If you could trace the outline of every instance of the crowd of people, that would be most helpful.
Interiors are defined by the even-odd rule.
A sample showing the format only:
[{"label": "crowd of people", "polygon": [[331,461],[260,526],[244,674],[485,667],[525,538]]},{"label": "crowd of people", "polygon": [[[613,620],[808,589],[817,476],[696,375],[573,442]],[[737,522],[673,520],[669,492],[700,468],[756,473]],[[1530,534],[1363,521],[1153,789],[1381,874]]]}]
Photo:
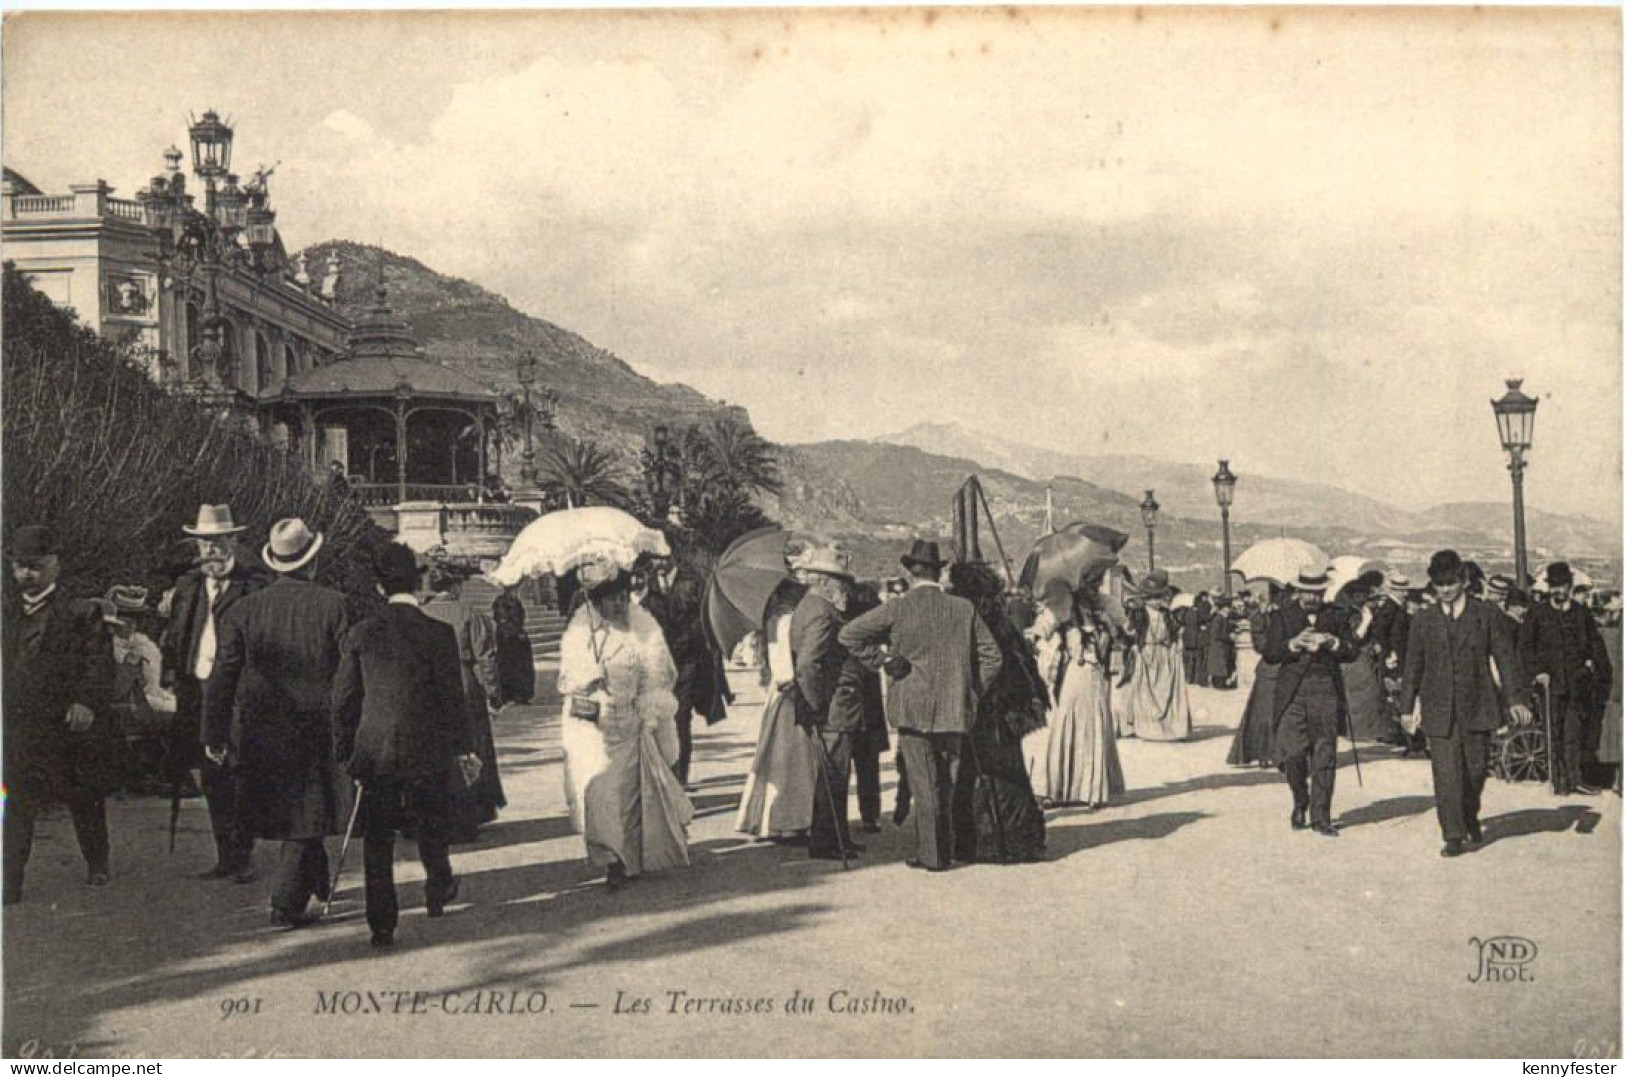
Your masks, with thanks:
[{"label": "crowd of people", "polygon": [[[1292,796],[1291,826],[1335,838],[1334,795],[1340,734],[1430,759],[1445,856],[1483,841],[1479,813],[1493,735],[1504,726],[1529,724],[1538,701],[1552,727],[1555,791],[1586,794],[1618,780],[1617,630],[1611,653],[1566,564],[1551,564],[1529,591],[1442,550],[1431,559],[1425,588],[1380,570],[1345,578],[1313,565],[1267,593],[1179,595],[1166,572],[1049,581],[1035,594],[1017,591],[983,562],[949,563],[935,541],[919,539],[902,558],[903,585],[860,583],[842,550],[820,547],[797,552],[762,612],[758,640],[766,702],[734,825],[747,838],[805,845],[809,857],[850,863],[882,827],[882,756],[895,746],[894,825],[905,829],[908,867],[938,873],[964,862],[1022,863],[1044,859],[1046,808],[1104,808],[1128,789],[1117,740],[1184,741],[1192,736],[1191,688],[1234,690],[1238,638],[1260,656],[1228,762],[1279,767]],[[491,715],[536,691],[524,606],[510,590],[485,611],[461,595],[470,570],[390,544],[372,564],[379,601],[365,612],[314,579],[325,538],[297,518],[277,522],[250,568],[228,506],[204,506],[184,532],[195,561],[154,604],[143,587],[121,586],[93,603],[63,598],[59,552],[49,529],[31,525],[12,532],[5,630],[5,903],[20,901],[36,816],[47,802],[66,805],[93,887],[111,879],[105,796],[128,780],[135,745],[163,737],[149,762],[172,797],[171,828],[195,771],[207,808],[216,861],[200,878],[253,883],[256,842],[282,843],[269,901],[271,923],[287,929],[311,923],[335,886],[327,840],[359,838],[371,942],[391,946],[400,914],[392,875],[396,835],[411,836],[425,868],[427,913],[437,918],[460,893],[450,847],[471,841],[506,806]],[[706,580],[670,559],[626,565],[607,558],[580,563],[558,589],[573,599],[559,654],[564,793],[571,822],[611,891],[646,872],[687,865],[693,715],[720,721],[731,693],[701,622]],[[855,774],[858,826],[848,821]]]}]

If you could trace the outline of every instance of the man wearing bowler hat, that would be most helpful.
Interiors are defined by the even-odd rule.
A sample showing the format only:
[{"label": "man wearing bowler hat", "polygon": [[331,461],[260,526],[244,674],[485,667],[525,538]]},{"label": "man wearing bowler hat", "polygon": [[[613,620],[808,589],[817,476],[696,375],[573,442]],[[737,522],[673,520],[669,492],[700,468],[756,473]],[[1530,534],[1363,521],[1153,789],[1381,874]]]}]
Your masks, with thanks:
[{"label": "man wearing bowler hat", "polygon": [[1543,674],[1550,678],[1552,744],[1550,750],[1555,769],[1554,783],[1558,795],[1595,794],[1597,790],[1582,783],[1581,768],[1585,752],[1595,750],[1600,709],[1598,700],[1606,700],[1612,677],[1612,666],[1605,644],[1590,612],[1572,598],[1574,575],[1567,562],[1556,562],[1546,569],[1548,602],[1535,605],[1528,613],[1519,634],[1519,648],[1524,671],[1532,680]]},{"label": "man wearing bowler hat", "polygon": [[888,715],[899,732],[899,748],[912,788],[915,855],[907,859],[908,866],[931,871],[946,871],[952,860],[951,802],[964,738],[976,718],[978,698],[997,673],[1003,661],[995,638],[968,600],[947,594],[939,583],[944,562],[934,541],[917,540],[901,561],[910,578],[910,591],[848,623],[838,634],[838,642],[870,670],[883,671],[891,681]]},{"label": "man wearing bowler hat", "polygon": [[242,884],[256,878],[252,868],[253,839],[245,835],[239,822],[235,782],[231,771],[206,757],[201,737],[202,687],[212,674],[218,650],[220,620],[238,601],[264,586],[264,576],[238,561],[238,537],[246,528],[235,524],[229,505],[203,505],[199,508],[196,522],[182,528],[195,550],[196,566],[177,579],[171,599],[169,620],[159,640],[164,677],[174,689],[177,713],[170,732],[165,777],[173,789],[187,780],[191,769],[198,766],[215,844],[216,863],[198,877],[207,880],[231,878]]},{"label": "man wearing bowler hat", "polygon": [[1427,736],[1433,774],[1435,803],[1445,843],[1441,854],[1449,858],[1462,854],[1465,844],[1478,845],[1484,840],[1479,815],[1493,732],[1503,724],[1503,697],[1512,700],[1511,713],[1518,725],[1531,721],[1529,709],[1523,704],[1526,688],[1522,667],[1514,648],[1506,617],[1491,605],[1465,593],[1468,573],[1454,549],[1434,553],[1427,571],[1438,602],[1416,616],[1408,640],[1400,713],[1408,716],[1419,699],[1421,704],[1421,729]]},{"label": "man wearing bowler hat", "polygon": [[298,518],[275,523],[260,556],[277,577],[262,589],[241,599],[221,617],[215,665],[203,691],[203,739],[210,759],[235,770],[240,820],[248,836],[282,841],[281,859],[271,899],[271,921],[276,926],[298,927],[314,919],[305,913],[310,898],[327,894],[328,868],[323,838],[342,832],[349,801],[349,785],[334,762],[330,699],[347,620],[345,599],[337,592],[311,582],[314,561],[325,539]]},{"label": "man wearing bowler hat", "polygon": [[18,527],[7,547],[13,585],[6,593],[3,630],[4,762],[4,904],[14,904],[21,900],[24,870],[30,855],[37,815],[46,803],[61,802],[68,808],[91,886],[105,885],[109,878],[109,846],[104,795],[116,785],[116,737],[111,714],[112,652],[97,606],[68,599],[58,585],[62,564],[53,534],[42,525]]},{"label": "man wearing bowler hat", "polygon": [[456,822],[451,790],[479,769],[454,628],[422,613],[415,595],[419,574],[413,551],[395,542],[381,550],[374,568],[388,605],[346,633],[332,697],[334,757],[360,786],[357,824],[363,839],[366,914],[374,947],[392,946],[399,915],[393,870],[395,832],[407,829],[415,838],[427,878],[425,895],[428,917],[438,918],[459,892],[451,867],[447,843]]},{"label": "man wearing bowler hat", "polygon": [[1290,586],[1290,594],[1267,620],[1262,657],[1280,666],[1274,697],[1276,747],[1293,796],[1292,827],[1300,830],[1309,827],[1322,836],[1338,837],[1330,817],[1336,770],[1336,739],[1348,713],[1340,666],[1358,656],[1358,645],[1349,632],[1348,621],[1326,607],[1323,600],[1329,581],[1325,567],[1303,568]]}]

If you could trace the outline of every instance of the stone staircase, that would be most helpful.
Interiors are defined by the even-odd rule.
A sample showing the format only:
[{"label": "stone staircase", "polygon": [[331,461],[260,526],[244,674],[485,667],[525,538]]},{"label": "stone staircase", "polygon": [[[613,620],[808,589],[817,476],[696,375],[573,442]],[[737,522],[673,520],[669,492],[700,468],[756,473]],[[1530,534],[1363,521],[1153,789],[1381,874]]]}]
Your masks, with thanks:
[{"label": "stone staircase", "polygon": [[[561,640],[567,620],[555,610],[537,604],[528,585],[520,589],[521,598],[526,614],[526,632],[531,644],[534,662],[538,665],[557,662]],[[483,579],[476,578],[464,583],[462,599],[466,605],[488,612],[498,592],[494,586]]]}]

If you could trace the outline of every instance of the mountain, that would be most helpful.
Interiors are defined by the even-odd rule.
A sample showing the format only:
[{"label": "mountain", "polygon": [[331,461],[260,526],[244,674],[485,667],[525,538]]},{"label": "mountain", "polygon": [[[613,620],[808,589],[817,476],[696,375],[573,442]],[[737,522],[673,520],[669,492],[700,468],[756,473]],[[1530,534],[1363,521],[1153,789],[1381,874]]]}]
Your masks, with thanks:
[{"label": "mountain", "polygon": [[[657,424],[680,426],[724,416],[750,423],[746,409],[721,404],[685,385],[659,383],[641,374],[621,358],[560,326],[515,310],[506,299],[474,283],[442,274],[412,258],[376,247],[344,241],[328,241],[305,249],[308,265],[325,265],[329,254],[337,254],[343,269],[337,291],[338,309],[352,318],[374,305],[381,276],[390,306],[409,323],[427,359],[453,366],[506,395],[519,395],[517,360],[528,351],[537,359],[536,385],[559,395],[554,420],[564,433],[597,441],[621,453],[626,479],[633,479],[638,455]],[[858,526],[862,512],[855,496],[839,475],[819,470],[793,452],[783,452],[779,464],[788,495],[805,512],[829,525]],[[505,478],[514,482],[520,462],[518,453],[504,454]],[[772,516],[780,507],[776,498],[766,496],[764,507]]]},{"label": "mountain", "polygon": [[[1198,519],[1217,520],[1220,516],[1211,481],[1214,466],[1173,462],[1137,455],[1091,455],[1071,454],[1035,447],[1004,437],[949,424],[919,424],[898,433],[874,439],[952,456],[963,456],[1037,480],[1059,475],[1076,475],[1108,488],[1142,496],[1145,489],[1153,489],[1162,509]],[[1412,531],[1419,525],[1415,515],[1376,500],[1328,485],[1247,474],[1241,475],[1231,519],[1298,526],[1346,527],[1361,532]]]}]

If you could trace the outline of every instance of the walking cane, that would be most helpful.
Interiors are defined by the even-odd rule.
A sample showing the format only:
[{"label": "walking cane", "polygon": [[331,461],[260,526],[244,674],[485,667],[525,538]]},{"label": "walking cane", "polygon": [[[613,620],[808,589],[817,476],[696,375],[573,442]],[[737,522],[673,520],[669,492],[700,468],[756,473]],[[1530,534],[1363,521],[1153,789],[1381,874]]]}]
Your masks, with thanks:
[{"label": "walking cane", "polygon": [[323,915],[326,916],[330,911],[333,898],[337,891],[348,849],[350,844],[364,794],[364,784],[356,782],[356,794],[342,843],[339,856],[324,904]]},{"label": "walking cane", "polygon": [[848,851],[842,833],[845,828],[845,820],[837,812],[833,790],[830,781],[834,775],[833,762],[819,732],[814,728],[809,734],[818,746],[823,772],[818,779],[818,783],[823,789],[828,802],[843,867],[843,871],[850,870]]},{"label": "walking cane", "polygon": [[1551,687],[1551,676],[1545,672],[1536,676],[1535,681],[1542,688],[1544,703],[1545,750],[1549,784],[1555,796],[1558,788],[1554,762],[1553,745]]},{"label": "walking cane", "polygon": [[1354,733],[1351,715],[1348,719],[1349,722],[1348,737],[1351,744],[1351,749],[1357,777],[1357,785],[1363,789],[1363,777],[1361,773],[1357,744]]}]

